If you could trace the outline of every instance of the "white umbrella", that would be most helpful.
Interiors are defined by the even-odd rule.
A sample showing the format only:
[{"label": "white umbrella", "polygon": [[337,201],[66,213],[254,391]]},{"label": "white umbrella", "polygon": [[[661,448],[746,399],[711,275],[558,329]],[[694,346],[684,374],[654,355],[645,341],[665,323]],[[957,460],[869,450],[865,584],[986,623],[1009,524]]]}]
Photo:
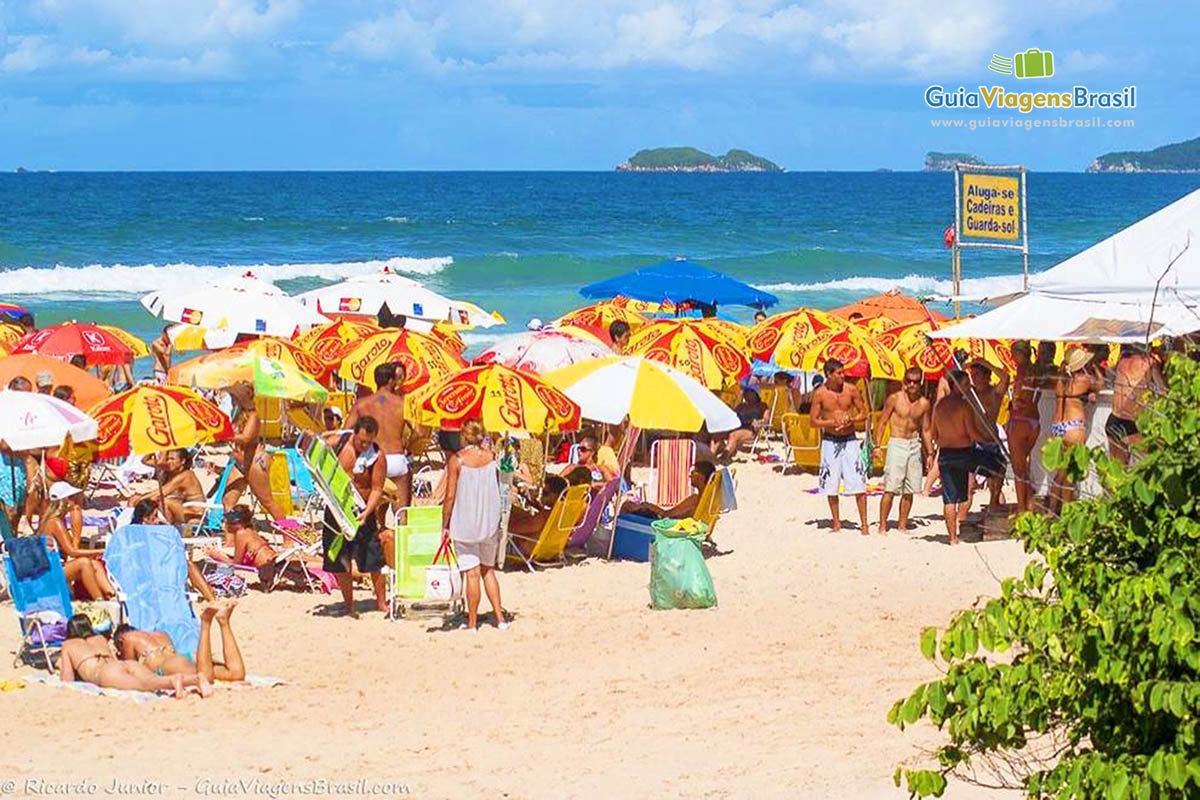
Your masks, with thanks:
[{"label": "white umbrella", "polygon": [[290,338],[298,329],[325,323],[329,320],[272,284],[247,272],[243,276],[198,287],[174,288],[152,292],[141,299],[142,305],[155,315],[167,320],[210,329],[227,329],[234,332]]},{"label": "white umbrella", "polygon": [[661,363],[638,357],[612,357],[576,364],[550,373],[544,377],[581,407],[582,417],[615,425],[628,416],[631,424],[637,428],[691,432],[698,431],[704,424],[710,433],[731,430],[741,425],[738,416],[714,394],[689,375]]},{"label": "white umbrella", "polygon": [[98,432],[97,421],[69,403],[47,395],[30,392],[3,390],[0,394],[0,441],[15,451],[54,447],[61,445],[68,435],[76,442],[96,439]]},{"label": "white umbrella", "polygon": [[311,308],[326,314],[350,314],[376,316],[385,303],[392,313],[433,322],[445,320],[464,327],[489,327],[500,324],[502,320],[469,302],[447,298],[425,287],[417,281],[396,274],[385,268],[380,272],[354,276],[336,284],[297,295],[300,301]]},{"label": "white umbrella", "polygon": [[542,374],[580,362],[613,356],[613,351],[603,344],[583,339],[559,330],[544,329],[537,331],[516,333],[502,338],[485,350],[474,360],[475,364],[497,363],[514,368]]}]

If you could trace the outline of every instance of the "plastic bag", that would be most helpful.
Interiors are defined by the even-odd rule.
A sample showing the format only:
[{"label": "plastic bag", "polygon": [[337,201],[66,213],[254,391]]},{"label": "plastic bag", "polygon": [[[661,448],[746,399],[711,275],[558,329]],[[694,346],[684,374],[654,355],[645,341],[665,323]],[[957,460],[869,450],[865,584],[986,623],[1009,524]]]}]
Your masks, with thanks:
[{"label": "plastic bag", "polygon": [[717,600],[712,579],[704,560],[700,542],[703,536],[671,536],[656,530],[651,549],[651,575],[649,587],[652,607],[658,609],[687,608],[707,608],[716,606]]}]

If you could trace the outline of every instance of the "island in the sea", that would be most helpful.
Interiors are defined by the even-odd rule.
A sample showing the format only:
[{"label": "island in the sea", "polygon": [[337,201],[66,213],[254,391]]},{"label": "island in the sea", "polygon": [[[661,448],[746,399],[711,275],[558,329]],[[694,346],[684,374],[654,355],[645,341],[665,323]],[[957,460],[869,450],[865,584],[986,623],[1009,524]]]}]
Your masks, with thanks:
[{"label": "island in the sea", "polygon": [[948,152],[928,151],[925,157],[923,171],[953,171],[957,162],[976,166],[985,166],[986,162],[971,154],[958,152]]},{"label": "island in the sea", "polygon": [[617,165],[616,171],[647,172],[783,172],[784,168],[767,159],[744,150],[732,149],[720,156],[715,156],[693,147],[665,147],[640,150],[627,161]]},{"label": "island in the sea", "polygon": [[1104,154],[1093,160],[1086,170],[1091,173],[1106,172],[1121,172],[1128,173],[1145,172],[1168,173],[1193,173],[1200,172],[1200,137],[1187,141],[1165,145],[1148,151],[1121,151]]}]

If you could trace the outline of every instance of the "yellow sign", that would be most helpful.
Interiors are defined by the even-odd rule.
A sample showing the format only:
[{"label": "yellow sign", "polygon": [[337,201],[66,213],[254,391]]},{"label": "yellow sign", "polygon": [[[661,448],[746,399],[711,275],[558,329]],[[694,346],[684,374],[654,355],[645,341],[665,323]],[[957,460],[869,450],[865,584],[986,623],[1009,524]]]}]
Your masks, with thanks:
[{"label": "yellow sign", "polygon": [[1019,178],[1013,177],[963,173],[962,180],[963,219],[961,235],[966,238],[1019,239],[1021,230],[1020,215],[1020,197]]}]

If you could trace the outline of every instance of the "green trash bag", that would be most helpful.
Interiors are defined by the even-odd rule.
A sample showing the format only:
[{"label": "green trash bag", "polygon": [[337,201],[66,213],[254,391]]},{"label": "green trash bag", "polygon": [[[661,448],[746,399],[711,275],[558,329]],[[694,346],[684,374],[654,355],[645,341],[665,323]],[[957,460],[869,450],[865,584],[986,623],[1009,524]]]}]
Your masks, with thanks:
[{"label": "green trash bag", "polygon": [[702,536],[689,536],[669,535],[656,530],[650,553],[651,571],[650,585],[651,605],[656,609],[710,608],[717,605],[717,601],[713,582],[704,560],[701,546]]}]

